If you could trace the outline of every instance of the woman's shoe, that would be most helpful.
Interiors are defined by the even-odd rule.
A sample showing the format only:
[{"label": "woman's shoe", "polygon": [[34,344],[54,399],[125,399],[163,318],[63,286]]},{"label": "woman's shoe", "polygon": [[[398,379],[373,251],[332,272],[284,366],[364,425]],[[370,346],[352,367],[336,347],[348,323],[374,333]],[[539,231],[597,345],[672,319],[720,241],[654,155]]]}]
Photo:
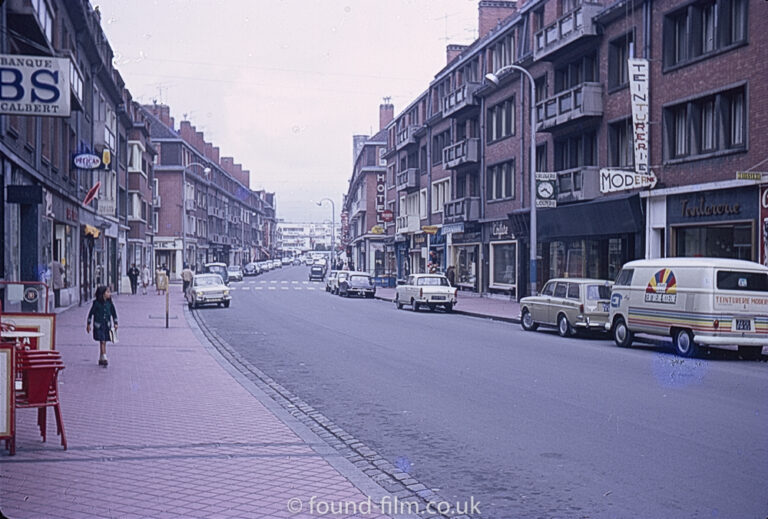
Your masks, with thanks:
[{"label": "woman's shoe", "polygon": [[102,366],[107,366],[108,362],[105,354],[101,354],[99,358],[99,365]]}]

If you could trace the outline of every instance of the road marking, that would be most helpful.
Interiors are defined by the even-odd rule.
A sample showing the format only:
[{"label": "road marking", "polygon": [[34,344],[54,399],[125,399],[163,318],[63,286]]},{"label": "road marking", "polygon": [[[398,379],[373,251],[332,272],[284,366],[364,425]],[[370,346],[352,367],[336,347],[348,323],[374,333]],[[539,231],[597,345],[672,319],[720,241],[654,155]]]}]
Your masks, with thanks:
[{"label": "road marking", "polygon": [[287,287],[281,287],[282,290],[286,290],[286,291],[290,289]]},{"label": "road marking", "polygon": [[263,290],[264,287],[254,287],[254,290]]},{"label": "road marking", "polygon": [[302,281],[303,284],[307,284],[310,282],[308,281]]},{"label": "road marking", "polygon": [[261,280],[258,282],[263,284],[268,282],[264,280]]},{"label": "road marking", "polygon": [[299,282],[295,280],[290,282],[293,284],[298,284]]},{"label": "road marking", "polygon": [[286,280],[281,280],[280,282],[284,284],[289,282]]},{"label": "road marking", "polygon": [[250,287],[241,287],[242,290],[249,290],[252,288]]},{"label": "road marking", "polygon": [[306,287],[307,290],[315,290],[315,287]]},{"label": "road marking", "polygon": [[294,287],[293,286],[294,290],[299,291],[303,290],[303,287]]},{"label": "road marking", "polygon": [[267,288],[270,290],[276,290],[276,287],[273,287],[271,286]]},{"label": "road marking", "polygon": [[271,279],[270,283],[274,284],[278,282],[276,280],[272,280]]}]

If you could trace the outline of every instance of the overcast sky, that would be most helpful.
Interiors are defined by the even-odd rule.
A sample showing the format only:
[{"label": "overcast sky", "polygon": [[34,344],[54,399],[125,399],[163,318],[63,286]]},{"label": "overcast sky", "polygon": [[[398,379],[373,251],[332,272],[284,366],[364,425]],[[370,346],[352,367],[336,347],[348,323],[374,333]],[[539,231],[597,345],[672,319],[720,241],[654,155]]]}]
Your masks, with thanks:
[{"label": "overcast sky", "polygon": [[477,32],[477,0],[134,0],[90,0],[102,10],[102,24],[116,56],[115,62],[135,100],[144,103],[168,103],[177,122],[186,117],[208,140],[251,171],[251,186],[277,192],[279,219],[317,221],[330,218],[330,209],[318,207],[312,202],[328,196],[336,202],[337,216],[352,168],[352,135],[377,133],[379,109],[383,96],[391,96],[397,114],[428,86],[430,80],[445,64],[445,44],[472,42]]}]

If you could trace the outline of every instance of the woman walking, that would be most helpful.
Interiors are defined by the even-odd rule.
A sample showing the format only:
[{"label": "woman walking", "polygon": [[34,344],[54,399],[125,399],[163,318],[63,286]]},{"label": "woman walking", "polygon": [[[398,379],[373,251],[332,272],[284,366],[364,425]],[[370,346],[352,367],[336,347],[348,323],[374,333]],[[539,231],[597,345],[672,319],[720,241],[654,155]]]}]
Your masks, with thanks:
[{"label": "woman walking", "polygon": [[116,310],[111,298],[111,293],[108,287],[104,286],[99,286],[96,291],[95,297],[87,319],[86,332],[90,333],[91,324],[93,321],[93,339],[100,342],[100,350],[99,365],[107,368],[108,362],[106,352],[106,342],[112,340],[111,333],[110,318],[114,324],[115,333],[118,327],[118,322]]}]

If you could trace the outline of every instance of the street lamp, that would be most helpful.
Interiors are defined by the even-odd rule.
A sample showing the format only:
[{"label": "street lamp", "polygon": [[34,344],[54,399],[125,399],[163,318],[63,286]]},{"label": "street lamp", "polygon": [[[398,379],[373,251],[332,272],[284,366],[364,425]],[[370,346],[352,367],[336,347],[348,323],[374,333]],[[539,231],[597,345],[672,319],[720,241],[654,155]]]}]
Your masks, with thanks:
[{"label": "street lamp", "polygon": [[206,176],[211,172],[210,168],[198,162],[192,162],[183,168],[182,173],[182,248],[182,269],[184,265],[189,263],[186,260],[187,251],[186,246],[186,223],[187,219],[186,208],[186,173],[187,169],[193,166],[198,166],[203,168],[203,172]]},{"label": "street lamp", "polygon": [[324,198],[319,201],[315,203],[319,206],[321,206],[323,201],[329,201],[332,207],[332,217],[331,221],[332,225],[331,248],[331,268],[335,257],[335,205],[332,199],[328,198]]},{"label": "street lamp", "polygon": [[530,295],[535,295],[537,286],[537,229],[536,196],[535,175],[536,167],[535,163],[536,151],[535,110],[534,96],[535,94],[535,82],[532,76],[525,68],[515,65],[507,65],[495,72],[486,74],[485,79],[495,86],[498,86],[500,82],[500,76],[511,70],[515,70],[527,76],[530,84],[530,187],[530,201],[531,205],[530,214],[530,264],[529,269],[530,291]]}]

